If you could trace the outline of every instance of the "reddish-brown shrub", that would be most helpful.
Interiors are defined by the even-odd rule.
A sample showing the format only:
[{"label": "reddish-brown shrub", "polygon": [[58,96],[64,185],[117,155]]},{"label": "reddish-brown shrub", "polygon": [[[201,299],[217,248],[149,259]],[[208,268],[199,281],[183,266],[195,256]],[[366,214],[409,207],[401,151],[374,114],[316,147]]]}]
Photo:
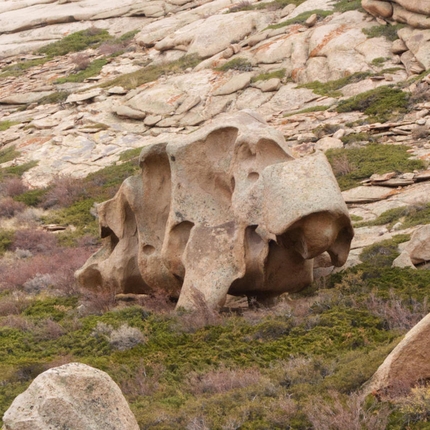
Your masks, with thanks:
[{"label": "reddish-brown shrub", "polygon": [[316,397],[308,401],[304,408],[306,414],[314,429],[319,430],[385,430],[388,423],[388,418],[391,412],[389,407],[381,407],[376,410],[374,408],[365,406],[364,401],[361,395],[356,393],[351,394],[346,400],[342,398],[340,394],[334,391],[330,393],[331,401],[328,401],[320,397]]},{"label": "reddish-brown shrub", "polygon": [[69,206],[75,202],[83,193],[82,186],[82,181],[73,177],[64,175],[54,178],[53,185],[46,194],[42,203],[42,207],[46,209],[54,207],[65,207]]},{"label": "reddish-brown shrub", "polygon": [[0,186],[0,190],[1,194],[5,197],[13,197],[19,195],[23,193],[28,189],[24,184],[21,178],[13,177],[12,178],[8,178],[3,181]]},{"label": "reddish-brown shrub", "polygon": [[132,369],[134,370],[130,374],[130,367],[122,365],[118,372],[125,373],[127,374],[120,379],[119,383],[122,391],[131,401],[141,396],[149,396],[155,393],[159,387],[159,380],[162,374],[165,370],[163,366],[156,363],[151,369],[147,370],[143,362],[140,362],[137,368]]},{"label": "reddish-brown shrub", "polygon": [[35,338],[37,340],[54,340],[62,336],[65,332],[64,328],[60,324],[53,320],[48,318],[39,322],[34,330]]},{"label": "reddish-brown shrub", "polygon": [[193,372],[188,375],[188,379],[189,391],[196,396],[204,393],[224,393],[231,390],[241,388],[260,383],[261,379],[263,378],[258,368],[240,369],[228,369],[223,367],[216,370],[212,370],[204,374],[200,374]]},{"label": "reddish-brown shrub", "polygon": [[373,293],[368,296],[365,302],[366,308],[375,315],[383,319],[389,330],[394,330],[399,329],[403,331],[407,331],[414,327],[429,311],[429,307],[426,298],[423,303],[410,299],[407,305],[403,303],[401,299],[395,296],[393,292],[390,292],[390,300],[385,300],[378,297]]},{"label": "reddish-brown shrub", "polygon": [[15,201],[12,197],[7,197],[0,200],[0,217],[11,218],[15,216],[17,214],[23,211],[26,207],[25,203]]},{"label": "reddish-brown shrub", "polygon": [[74,55],[71,57],[71,60],[74,65],[75,72],[76,71],[81,71],[86,69],[89,65],[91,61],[88,55],[87,55],[83,53],[79,53]]},{"label": "reddish-brown shrub", "polygon": [[56,253],[58,250],[58,241],[57,237],[53,234],[42,230],[30,229],[26,229],[24,230],[19,230],[15,232],[13,243],[11,249],[14,250],[18,249],[31,251],[32,254],[37,254],[41,253],[48,254]]},{"label": "reddish-brown shrub", "polygon": [[0,325],[2,326],[20,330],[23,331],[33,331],[35,328],[35,324],[31,321],[19,315],[8,315],[7,317],[0,321]]},{"label": "reddish-brown shrub", "polygon": [[8,263],[0,264],[0,288],[12,290],[18,288],[22,288],[26,282],[34,279],[38,276],[49,274],[53,292],[64,294],[75,294],[77,290],[76,282],[73,275],[74,271],[81,266],[91,254],[90,250],[83,248],[58,248],[56,252],[51,254],[38,254],[31,258],[24,260],[18,260]]}]

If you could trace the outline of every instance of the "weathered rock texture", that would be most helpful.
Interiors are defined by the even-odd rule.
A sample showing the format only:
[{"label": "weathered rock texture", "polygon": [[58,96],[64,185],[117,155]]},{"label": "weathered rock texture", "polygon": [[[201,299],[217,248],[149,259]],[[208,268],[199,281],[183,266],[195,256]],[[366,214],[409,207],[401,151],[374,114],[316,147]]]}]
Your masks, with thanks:
[{"label": "weathered rock texture", "polygon": [[105,241],[102,249],[92,256],[76,275],[84,287],[113,286],[117,293],[147,293],[158,289],[167,290],[171,296],[179,298],[177,306],[192,309],[203,298],[208,307],[214,309],[221,306],[227,294],[244,295],[266,302],[284,292],[301,290],[313,280],[313,258],[327,251],[334,266],[341,266],[346,262],[353,233],[347,209],[329,165],[323,153],[294,160],[281,133],[270,127],[252,111],[242,111],[233,116],[228,115],[177,142],[155,144],[144,148],[140,157],[141,175],[127,179],[115,197],[98,206],[101,234]]},{"label": "weathered rock texture", "polygon": [[375,373],[367,385],[365,391],[369,393],[373,392],[382,396],[390,396],[398,394],[399,390],[403,390],[411,387],[418,383],[428,381],[430,377],[430,362],[429,358],[430,348],[430,313],[406,334],[404,338],[389,355]]},{"label": "weathered rock texture", "polygon": [[3,416],[4,430],[36,430],[59,429],[90,430],[139,430],[138,425],[120,389],[106,373],[81,363],[70,363],[59,367],[50,369],[37,377],[26,391],[18,396]]},{"label": "weathered rock texture", "polygon": [[374,16],[389,19],[407,24],[417,28],[430,28],[430,21],[429,17],[430,13],[430,6],[429,2],[420,0],[362,0],[362,7]]}]

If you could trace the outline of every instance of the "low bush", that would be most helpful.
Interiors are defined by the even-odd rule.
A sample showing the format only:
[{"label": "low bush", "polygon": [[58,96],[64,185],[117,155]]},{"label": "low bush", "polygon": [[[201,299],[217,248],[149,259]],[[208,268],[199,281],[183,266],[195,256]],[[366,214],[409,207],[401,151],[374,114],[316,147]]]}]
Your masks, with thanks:
[{"label": "low bush", "polygon": [[251,71],[252,69],[252,64],[247,60],[244,58],[238,57],[231,60],[216,68],[215,70],[225,72],[229,70],[247,71]]},{"label": "low bush", "polygon": [[89,48],[95,48],[105,41],[111,39],[112,37],[107,30],[92,27],[88,28],[88,29],[76,32],[71,34],[56,42],[46,45],[38,50],[38,54],[45,54],[48,58],[52,58],[56,56],[63,56],[69,53],[82,51]]},{"label": "low bush", "polygon": [[341,100],[336,108],[338,113],[344,112],[359,111],[366,114],[371,122],[385,122],[393,118],[406,111],[408,104],[408,95],[400,89],[388,86],[380,86],[375,89],[359,94],[346,100]]},{"label": "low bush", "polygon": [[280,28],[294,24],[303,24],[308,18],[314,14],[316,14],[320,20],[321,19],[322,19],[333,14],[333,11],[324,10],[316,9],[318,10],[313,10],[305,12],[302,13],[291,19],[281,22],[280,23],[271,25],[266,28],[271,29],[276,29]]},{"label": "low bush", "polygon": [[333,97],[338,97],[342,95],[340,89],[345,86],[349,84],[355,83],[365,79],[373,74],[370,72],[358,72],[336,80],[330,81],[323,83],[319,81],[314,81],[309,83],[298,85],[298,88],[305,88],[312,89],[314,93],[324,96]]},{"label": "low bush", "polygon": [[[57,79],[55,82],[57,84],[63,84],[69,82],[84,82],[88,78],[93,76],[97,76],[100,72],[104,65],[105,65],[109,62],[105,59],[96,59],[90,63],[83,69],[78,69],[78,72],[62,78]],[[81,63],[81,66],[84,66],[84,63]]]},{"label": "low bush", "polygon": [[0,229],[0,257],[8,250],[9,250],[13,242],[14,232],[10,230]]},{"label": "low bush", "polygon": [[160,76],[182,72],[189,68],[193,68],[200,63],[201,59],[194,55],[187,55],[170,63],[155,65],[148,65],[139,70],[130,73],[124,74],[110,81],[101,84],[100,87],[105,88],[116,86],[121,86],[127,89],[132,89],[149,82],[157,80]]},{"label": "low bush", "polygon": [[404,24],[400,24],[392,25],[389,24],[385,25],[380,25],[374,26],[370,28],[366,28],[362,29],[363,33],[367,35],[368,38],[380,37],[384,37],[391,41],[398,39],[397,31],[405,26]]},{"label": "low bush", "polygon": [[[381,174],[394,171],[399,173],[408,172],[424,168],[424,163],[420,160],[414,160],[409,158],[408,147],[401,145],[391,145],[369,144],[360,148],[332,149],[326,153],[328,159],[335,171],[336,177],[342,190],[345,190],[353,187],[359,185],[362,180],[368,178],[374,173]],[[339,165],[347,166],[343,169],[339,169]]]},{"label": "low bush", "polygon": [[285,77],[285,69],[281,69],[279,70],[270,72],[262,73],[252,78],[251,81],[252,82],[264,81],[275,78],[282,79]]},{"label": "low bush", "polygon": [[18,213],[23,211],[26,207],[27,206],[23,203],[15,201],[12,197],[7,197],[0,200],[0,217],[9,218],[11,218],[17,215]]},{"label": "low bush", "polygon": [[[14,125],[18,124],[18,122],[5,120],[6,121],[0,121],[0,131],[5,131]],[[4,151],[0,151],[0,160],[2,159],[2,154],[4,154]],[[6,162],[4,161],[0,161],[0,164],[3,162]]]}]

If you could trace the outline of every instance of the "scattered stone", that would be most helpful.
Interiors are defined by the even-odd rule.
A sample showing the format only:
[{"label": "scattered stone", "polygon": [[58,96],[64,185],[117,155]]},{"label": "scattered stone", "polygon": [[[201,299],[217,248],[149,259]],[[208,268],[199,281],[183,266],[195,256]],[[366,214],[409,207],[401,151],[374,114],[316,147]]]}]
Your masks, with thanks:
[{"label": "scattered stone", "polygon": [[385,199],[392,195],[396,191],[389,190],[385,187],[377,186],[368,187],[364,186],[360,186],[355,188],[342,192],[343,197],[346,203],[352,204],[355,203],[368,203],[377,201]]},{"label": "scattered stone", "polygon": [[95,88],[95,89],[85,92],[72,94],[67,97],[66,102],[67,103],[79,103],[81,102],[90,100],[101,94],[102,91],[101,88]]},{"label": "scattered stone", "polygon": [[339,139],[332,137],[325,137],[323,138],[318,140],[315,144],[315,149],[318,150],[325,152],[330,149],[343,148],[343,142]]},{"label": "scattered stone", "polygon": [[260,81],[255,82],[252,86],[259,89],[263,92],[271,92],[276,91],[280,88],[281,84],[281,82],[279,78],[274,78],[266,80]]},{"label": "scattered stone", "polygon": [[114,86],[116,87],[112,87],[107,90],[108,94],[115,95],[123,95],[127,94],[128,91],[127,90],[120,86]]},{"label": "scattered stone", "polygon": [[0,104],[18,105],[25,104],[30,104],[36,102],[49,95],[53,93],[53,91],[43,91],[39,92],[34,92],[20,93],[12,94],[6,97],[0,98]]},{"label": "scattered stone", "polygon": [[124,105],[119,105],[115,110],[115,112],[118,116],[125,117],[133,119],[143,119],[146,117],[146,113],[136,109],[134,109],[128,106]]},{"label": "scattered stone", "polygon": [[214,96],[224,95],[228,95],[236,92],[245,88],[250,84],[253,73],[249,72],[250,73],[244,73],[234,76],[222,86],[214,90],[213,93]]}]

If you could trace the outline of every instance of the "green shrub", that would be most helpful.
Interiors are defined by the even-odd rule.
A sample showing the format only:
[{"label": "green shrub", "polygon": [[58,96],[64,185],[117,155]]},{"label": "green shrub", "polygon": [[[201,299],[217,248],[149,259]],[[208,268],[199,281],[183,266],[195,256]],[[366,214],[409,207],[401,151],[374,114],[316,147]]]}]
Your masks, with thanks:
[{"label": "green shrub", "polygon": [[333,97],[338,97],[342,95],[339,90],[346,85],[358,82],[372,75],[372,72],[358,72],[351,75],[335,80],[323,83],[316,81],[304,84],[298,85],[298,88],[305,88],[312,89],[314,93],[324,96]]},{"label": "green shrub", "polygon": [[269,29],[276,29],[280,28],[294,24],[303,24],[308,18],[314,14],[315,14],[320,18],[324,18],[333,14],[333,11],[322,10],[316,9],[318,10],[315,10],[304,12],[293,18],[279,23],[278,24],[274,24],[267,27]]},{"label": "green shrub", "polygon": [[44,97],[38,101],[39,106],[40,105],[47,104],[59,104],[65,101],[67,101],[66,100],[70,93],[66,91],[57,91]]},{"label": "green shrub", "polygon": [[47,189],[32,189],[34,190],[29,190],[25,192],[14,197],[14,200],[21,202],[27,205],[28,206],[36,206],[40,204],[42,202],[43,198],[47,192]]},{"label": "green shrub", "polygon": [[149,82],[155,81],[161,76],[168,74],[180,73],[184,71],[188,68],[193,68],[200,63],[201,59],[195,55],[187,55],[167,64],[153,65],[149,65],[137,71],[125,74],[105,83],[101,84],[100,87],[105,88],[116,86],[122,86],[127,89],[132,89]]},{"label": "green shrub", "polygon": [[400,254],[398,248],[398,244],[406,241],[410,240],[410,235],[397,235],[391,239],[378,242],[365,248],[360,255],[360,260],[364,263],[370,263],[373,265],[380,267],[391,267],[392,263]]},{"label": "green shrub", "polygon": [[[10,121],[4,120],[6,121],[0,121],[0,131],[5,131],[14,125],[19,124],[18,122],[14,121]],[[5,151],[0,151],[0,160],[2,159],[2,153]],[[0,163],[1,165],[1,162],[5,162],[4,161],[0,161]]]},{"label": "green shrub", "polygon": [[276,71],[264,73],[258,74],[260,75],[254,76],[251,80],[251,82],[264,81],[275,78],[282,79],[285,77],[285,69],[281,69]]},{"label": "green shrub", "polygon": [[2,180],[7,177],[20,177],[27,171],[36,166],[37,166],[38,162],[36,161],[32,161],[19,165],[12,166],[4,168],[0,168],[0,180]]},{"label": "green shrub", "polygon": [[385,57],[378,57],[374,59],[373,59],[371,63],[373,66],[380,67],[389,59]]},{"label": "green shrub", "polygon": [[15,146],[12,146],[8,148],[0,151],[0,164],[5,163],[11,161],[20,156],[21,153],[18,150],[17,152]]},{"label": "green shrub", "polygon": [[250,71],[252,70],[252,64],[247,60],[245,58],[237,57],[216,68],[215,70],[225,72],[229,70]]},{"label": "green shrub", "polygon": [[38,50],[38,54],[45,54],[48,58],[52,58],[56,56],[63,56],[69,53],[82,51],[91,48],[96,48],[103,42],[112,38],[112,37],[107,30],[93,27],[88,28],[88,29],[76,32],[69,35],[58,41],[45,46]]},{"label": "green shrub", "polygon": [[[348,189],[358,185],[361,180],[368,178],[374,173],[381,174],[393,171],[400,172],[410,172],[416,169],[421,169],[425,166],[422,161],[409,159],[408,147],[401,145],[391,145],[370,144],[359,148],[335,149],[328,150],[326,154],[342,190]],[[340,161],[344,161],[347,166],[343,171],[337,165]]]},{"label": "green shrub", "polygon": [[364,12],[363,8],[361,6],[361,0],[337,0],[337,1],[334,5],[334,11],[342,13],[353,10],[358,10]]},{"label": "green shrub", "polygon": [[384,37],[391,41],[398,39],[397,31],[405,26],[404,24],[388,25],[384,25],[374,26],[370,28],[366,29],[362,29],[363,33],[367,35],[368,38],[380,37]]},{"label": "green shrub", "polygon": [[105,65],[109,62],[105,59],[96,59],[88,65],[88,67],[78,72],[62,78],[57,79],[55,82],[57,84],[62,84],[68,82],[84,82],[87,78],[98,75],[103,67]]},{"label": "green shrub", "polygon": [[44,58],[37,59],[21,61],[5,67],[1,70],[0,75],[0,79],[5,78],[12,76],[20,76],[27,70],[33,67],[41,65],[45,63],[48,60]]},{"label": "green shrub", "polygon": [[346,100],[340,101],[337,108],[337,112],[341,113],[342,112],[361,111],[368,115],[370,120],[374,122],[385,122],[397,114],[401,113],[406,111],[408,103],[408,95],[400,89],[387,86],[382,86],[377,88],[357,95]]},{"label": "green shrub", "polygon": [[13,242],[14,232],[10,230],[8,230],[0,229],[0,256],[1,256],[9,249]]},{"label": "green shrub", "polygon": [[313,106],[297,111],[285,114],[284,113],[284,117],[288,117],[294,115],[305,113],[317,112],[326,111],[330,106],[323,105],[321,106]]}]

